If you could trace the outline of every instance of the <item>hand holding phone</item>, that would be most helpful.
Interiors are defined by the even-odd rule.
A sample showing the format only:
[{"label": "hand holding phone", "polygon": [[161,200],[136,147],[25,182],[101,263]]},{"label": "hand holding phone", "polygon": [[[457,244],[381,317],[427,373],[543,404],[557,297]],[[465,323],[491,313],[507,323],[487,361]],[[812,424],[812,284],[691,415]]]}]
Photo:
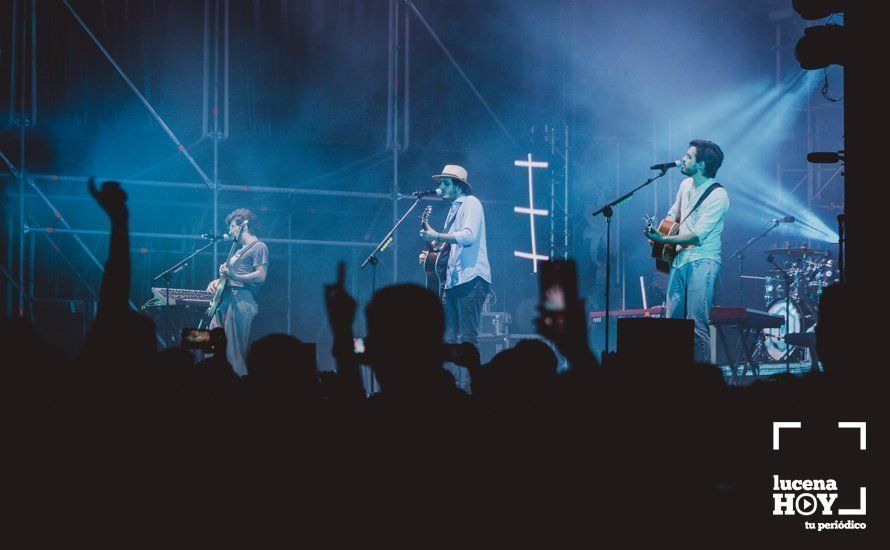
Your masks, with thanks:
[{"label": "hand holding phone", "polygon": [[566,330],[566,313],[578,300],[576,267],[574,260],[552,260],[541,264],[540,280],[540,321],[541,333],[546,336],[564,334]]},{"label": "hand holding phone", "polygon": [[539,316],[536,321],[537,332],[552,342],[561,354],[567,358],[574,368],[585,366],[596,366],[597,360],[591,352],[587,340],[587,322],[584,302],[578,296],[577,276],[575,263],[571,260],[553,260],[541,264],[540,281],[540,295]]}]

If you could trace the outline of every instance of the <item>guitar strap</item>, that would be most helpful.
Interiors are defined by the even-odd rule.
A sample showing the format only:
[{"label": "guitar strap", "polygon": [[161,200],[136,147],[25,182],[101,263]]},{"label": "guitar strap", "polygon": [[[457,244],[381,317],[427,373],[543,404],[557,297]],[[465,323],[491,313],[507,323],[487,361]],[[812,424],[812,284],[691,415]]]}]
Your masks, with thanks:
[{"label": "guitar strap", "polygon": [[257,240],[252,243],[242,250],[237,252],[232,257],[229,261],[230,265],[239,260],[241,256],[242,256],[252,247],[257,243],[261,241]]},{"label": "guitar strap", "polygon": [[454,222],[456,218],[456,214],[460,207],[461,203],[455,203],[456,207],[451,209],[447,218],[445,227],[441,233],[448,233]]},{"label": "guitar strap", "polygon": [[[443,228],[442,233],[448,233],[453,225],[456,218],[456,214],[459,208],[461,203],[454,203],[454,205],[447,216],[446,221],[445,227]],[[444,245],[440,253],[440,258],[447,258],[450,253],[450,244],[444,243]]]},{"label": "guitar strap", "polygon": [[[234,254],[228,263],[229,267],[233,267],[236,262],[245,254],[256,244],[261,241],[257,240],[252,243]],[[237,287],[250,290],[252,288],[246,287]],[[227,285],[228,288],[233,288],[231,285]]]},{"label": "guitar strap", "polygon": [[[436,269],[438,274],[440,264],[442,267],[442,272],[440,275],[440,287],[439,294],[441,298],[445,283],[444,278],[445,271],[446,273],[451,250],[451,245],[447,243],[443,243],[443,246],[436,260]],[[442,233],[448,233],[456,220],[456,215],[461,203],[454,203],[449,211]]]},{"label": "guitar strap", "polygon": [[717,188],[721,188],[723,186],[718,183],[714,183],[706,189],[693,207],[686,216],[681,218],[682,222],[678,223],[678,228],[684,222],[688,220],[688,218],[704,201],[709,195],[713,191]]}]

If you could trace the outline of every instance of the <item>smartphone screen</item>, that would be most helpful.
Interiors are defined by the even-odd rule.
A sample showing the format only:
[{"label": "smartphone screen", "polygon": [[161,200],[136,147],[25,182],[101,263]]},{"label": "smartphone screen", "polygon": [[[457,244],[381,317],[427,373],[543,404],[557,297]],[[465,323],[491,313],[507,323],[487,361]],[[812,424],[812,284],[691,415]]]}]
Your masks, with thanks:
[{"label": "smartphone screen", "polygon": [[181,341],[182,348],[205,350],[209,349],[211,344],[211,335],[210,330],[204,329],[199,329],[185,328],[182,330]]},{"label": "smartphone screen", "polygon": [[545,332],[562,333],[565,329],[565,313],[569,305],[577,299],[577,278],[575,264],[573,260],[553,260],[541,264],[540,281],[540,298],[541,320]]},{"label": "smartphone screen", "polygon": [[365,351],[364,341],[363,338],[359,338],[355,337],[357,338],[353,338],[354,342],[354,353],[359,354],[364,353]]},{"label": "smartphone screen", "polygon": [[543,311],[550,312],[564,312],[570,302],[577,298],[577,278],[574,260],[554,260],[541,264],[540,285],[540,304]]}]

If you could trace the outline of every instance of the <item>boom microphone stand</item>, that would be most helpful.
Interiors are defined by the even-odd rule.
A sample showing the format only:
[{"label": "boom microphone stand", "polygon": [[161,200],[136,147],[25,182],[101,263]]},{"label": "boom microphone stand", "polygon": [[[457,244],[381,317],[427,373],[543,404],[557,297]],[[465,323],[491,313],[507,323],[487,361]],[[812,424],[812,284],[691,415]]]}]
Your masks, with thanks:
[{"label": "boom microphone stand", "polygon": [[744,251],[771,231],[780,225],[781,221],[773,220],[771,225],[757,235],[748,240],[741,248],[737,250],[729,257],[727,261],[730,261],[738,256],[739,297],[739,303],[744,307],[743,298],[743,292],[742,283],[744,278],[743,275],[743,271]]},{"label": "boom microphone stand", "polygon": [[668,170],[662,167],[659,174],[653,177],[649,178],[642,184],[630,191],[603,206],[591,214],[594,218],[602,213],[606,220],[606,270],[605,293],[605,310],[604,314],[605,324],[605,333],[604,354],[608,353],[609,349],[610,319],[610,287],[611,265],[610,243],[611,241],[611,221],[613,214],[613,208],[618,206],[629,200],[635,192],[647,186],[657,179],[664,176]]},{"label": "boom microphone stand", "polygon": [[166,349],[169,345],[169,321],[170,289],[170,283],[173,275],[185,268],[194,257],[216,243],[220,239],[215,238],[211,238],[209,242],[202,246],[186,257],[153,278],[153,282],[163,279],[165,287],[164,320],[164,345]]},{"label": "boom microphone stand", "polygon": [[395,224],[375,248],[373,252],[364,260],[360,267],[364,269],[369,263],[372,267],[372,286],[371,295],[376,291],[376,267],[379,261],[377,255],[388,247],[393,240],[393,236],[396,230],[420,202],[422,195],[415,195],[415,201],[405,213]]},{"label": "boom microphone stand", "polygon": [[[376,270],[379,260],[377,255],[385,250],[392,242],[395,231],[416,207],[422,199],[423,194],[417,193],[414,194],[415,200],[405,213],[395,224],[383,238],[368,257],[360,264],[360,269],[365,268],[369,263],[372,267],[371,280],[371,297],[376,290]],[[367,387],[368,395],[376,391],[379,386],[375,375],[369,366],[362,366],[368,377]]]}]

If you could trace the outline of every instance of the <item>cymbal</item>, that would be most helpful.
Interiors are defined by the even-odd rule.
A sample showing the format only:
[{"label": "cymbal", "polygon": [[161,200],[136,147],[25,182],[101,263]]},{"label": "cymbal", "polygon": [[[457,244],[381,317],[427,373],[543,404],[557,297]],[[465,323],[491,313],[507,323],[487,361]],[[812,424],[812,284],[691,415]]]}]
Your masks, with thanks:
[{"label": "cymbal", "polygon": [[785,248],[777,248],[767,249],[765,252],[770,254],[798,256],[808,255],[823,256],[830,252],[826,249],[821,249],[802,247],[789,247]]}]

